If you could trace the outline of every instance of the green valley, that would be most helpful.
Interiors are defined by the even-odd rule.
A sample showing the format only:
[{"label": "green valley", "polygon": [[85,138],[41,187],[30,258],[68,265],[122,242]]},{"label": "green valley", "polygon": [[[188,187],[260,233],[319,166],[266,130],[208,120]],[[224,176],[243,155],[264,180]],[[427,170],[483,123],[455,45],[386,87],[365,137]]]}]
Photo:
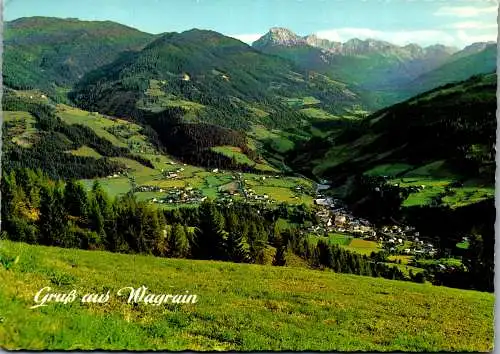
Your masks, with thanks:
[{"label": "green valley", "polygon": [[[343,40],[345,28],[328,33],[335,41],[312,35],[300,36],[285,28],[275,27],[251,45],[215,30],[194,28],[173,32],[161,32],[175,27],[169,15],[196,17],[196,12],[172,5],[151,26],[163,26],[154,35],[115,22],[41,17],[19,18],[6,22],[3,69],[0,267],[0,346],[13,350],[332,351],[486,351],[493,349],[496,114],[497,106],[496,45],[490,42],[469,43],[461,49],[446,45],[396,44],[373,38]],[[170,294],[162,304],[130,303],[116,296],[120,288],[146,286],[152,294]],[[46,286],[55,293],[94,293],[96,302],[66,301],[63,295],[52,296],[47,306],[33,307],[35,294]],[[197,295],[195,304],[176,301],[187,292]],[[197,2],[206,20],[210,12]],[[160,1],[150,8],[163,8]]]}]

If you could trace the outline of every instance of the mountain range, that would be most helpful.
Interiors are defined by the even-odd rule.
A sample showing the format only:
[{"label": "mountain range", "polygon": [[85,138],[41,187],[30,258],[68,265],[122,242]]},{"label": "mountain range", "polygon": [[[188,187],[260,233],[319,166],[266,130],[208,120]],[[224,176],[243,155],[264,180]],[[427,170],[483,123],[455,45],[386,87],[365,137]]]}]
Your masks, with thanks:
[{"label": "mountain range", "polygon": [[475,43],[461,50],[437,44],[423,48],[415,44],[399,46],[384,41],[352,39],[344,43],[328,41],[313,35],[301,37],[284,28],[274,28],[250,46],[238,40],[213,31],[194,29],[179,33],[149,34],[116,23],[39,17],[30,17],[8,22],[5,29],[5,53],[2,73],[5,87],[20,90],[42,90],[54,103],[63,102],[89,111],[132,120],[153,129],[152,139],[184,157],[200,154],[196,147],[178,150],[177,141],[192,141],[195,146],[205,132],[210,131],[210,142],[203,141],[203,148],[210,148],[213,143],[235,145],[246,151],[245,137],[254,139],[266,149],[269,158],[284,159],[283,154],[313,137],[320,137],[334,130],[350,129],[370,113],[442,85],[467,79],[472,76],[496,71],[496,47],[495,43]]},{"label": "mountain range", "polygon": [[[28,17],[5,23],[3,76],[5,85],[12,88],[27,89],[37,88],[46,91],[52,96],[64,100],[77,83],[79,88],[90,79],[84,77],[92,71],[108,65],[121,67],[132,61],[132,53],[139,53],[134,58],[144,57],[154,52],[155,56],[148,59],[152,70],[149,76],[154,78],[156,71],[166,69],[158,76],[164,76],[168,73],[180,76],[196,62],[196,76],[210,81],[215,72],[225,76],[224,82],[236,87],[232,94],[239,99],[248,86],[260,85],[257,90],[261,96],[263,85],[273,83],[273,89],[279,86],[278,94],[286,96],[286,87],[310,91],[312,85],[334,91],[335,102],[346,100],[351,103],[353,97],[357,96],[357,103],[371,110],[381,108],[446,83],[463,80],[473,75],[491,72],[496,69],[496,43],[475,43],[461,50],[437,44],[423,48],[415,44],[400,46],[374,39],[361,40],[355,38],[343,43],[321,39],[314,35],[300,36],[285,28],[273,28],[250,46],[212,31],[193,30],[180,33],[153,35],[110,21],[84,21],[43,17]],[[239,74],[230,78],[224,72],[237,68],[253,72],[250,76]],[[307,81],[311,75],[323,83],[314,84]],[[209,61],[216,57],[215,61],[222,71]],[[162,44],[166,50],[157,50]],[[329,93],[322,96],[328,101]],[[230,58],[224,63],[226,54]]]},{"label": "mountain range", "polygon": [[288,29],[275,27],[251,45],[265,53],[276,55],[293,61],[302,68],[323,73],[337,80],[358,86],[362,90],[377,93],[378,97],[373,103],[377,108],[408,98],[413,95],[450,82],[463,80],[475,74],[493,72],[496,68],[496,42],[474,43],[461,50],[438,44],[423,48],[416,44],[400,46],[383,41],[372,39],[362,40],[355,38],[343,43],[321,39],[314,35],[300,37]]}]

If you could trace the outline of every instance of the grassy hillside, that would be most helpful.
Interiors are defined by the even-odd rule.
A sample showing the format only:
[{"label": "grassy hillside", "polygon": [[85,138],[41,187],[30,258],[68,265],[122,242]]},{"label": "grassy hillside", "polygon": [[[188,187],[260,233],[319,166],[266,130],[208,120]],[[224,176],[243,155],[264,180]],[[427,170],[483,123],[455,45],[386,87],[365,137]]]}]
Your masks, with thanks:
[{"label": "grassy hillside", "polygon": [[[476,191],[485,197],[491,197],[493,192],[494,157],[496,94],[496,74],[475,77],[457,84],[449,84],[415,97],[402,103],[377,112],[365,119],[357,121],[349,128],[337,134],[332,134],[326,138],[312,140],[302,148],[302,153],[295,154],[296,164],[302,161],[310,161],[314,174],[342,183],[355,174],[365,174],[375,176],[385,176],[395,184],[431,187],[436,186],[435,193],[443,192],[447,185],[454,188],[469,188],[470,200],[477,200],[473,195]],[[432,195],[432,187],[421,191],[428,197],[419,198],[426,203]],[[466,197],[461,197],[459,192],[456,197],[458,204],[462,203]],[[447,197],[448,201],[453,205],[453,198]],[[415,198],[419,193],[411,195]]]},{"label": "grassy hillside", "polygon": [[[216,262],[166,259],[37,246],[1,241],[1,256],[19,257],[19,262],[8,269],[0,267],[0,301],[3,305],[0,311],[0,338],[5,349],[91,350],[95,349],[158,350],[231,350],[254,351],[264,350],[387,351],[491,351],[493,343],[493,294],[439,287],[296,268],[235,264]],[[186,291],[199,296],[196,304],[131,305],[115,293],[125,286],[147,286],[155,294],[181,294]],[[77,300],[69,304],[49,303],[47,307],[31,308],[36,291],[49,285],[53,292],[68,292],[75,288],[79,300],[84,293],[110,293],[109,302],[101,304],[82,304]]]}]

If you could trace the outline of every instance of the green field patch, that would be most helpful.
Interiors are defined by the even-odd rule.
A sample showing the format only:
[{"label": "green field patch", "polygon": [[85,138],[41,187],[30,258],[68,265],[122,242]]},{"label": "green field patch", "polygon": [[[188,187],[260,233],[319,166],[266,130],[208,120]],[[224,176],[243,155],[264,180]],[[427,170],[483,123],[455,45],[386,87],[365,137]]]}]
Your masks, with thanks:
[{"label": "green field patch", "polygon": [[202,193],[207,197],[213,199],[217,199],[217,198],[219,195],[219,188],[217,187],[206,187],[206,186],[201,188]]},{"label": "green field patch", "polygon": [[202,110],[205,106],[196,102],[185,100],[169,93],[166,93],[163,89],[164,84],[166,84],[166,81],[150,80],[149,87],[145,92],[145,97],[141,99],[137,102],[137,108],[157,112],[161,111],[168,107],[179,107],[189,112]]},{"label": "green field patch", "polygon": [[98,114],[81,110],[77,108],[59,104],[56,111],[58,116],[65,122],[69,124],[80,124],[90,128],[99,136],[108,140],[116,146],[123,147],[127,147],[127,144],[119,139],[114,135],[107,131],[106,128],[114,126],[112,121]]},{"label": "green field patch", "polygon": [[323,110],[319,108],[307,107],[309,108],[306,108],[300,109],[300,112],[306,115],[311,118],[316,119],[322,119],[320,120],[326,119],[331,120],[335,119],[339,119],[339,117]]},{"label": "green field patch", "polygon": [[130,191],[131,185],[129,179],[125,177],[121,177],[117,178],[103,178],[91,180],[87,179],[81,180],[81,181],[86,187],[89,191],[92,187],[94,181],[98,181],[105,191],[112,197],[116,197],[116,196],[125,194]]},{"label": "green field patch", "polygon": [[403,206],[406,207],[426,205],[430,204],[432,202],[433,198],[438,196],[442,193],[443,189],[437,188],[427,188],[426,190],[415,193],[410,194],[408,198],[403,202]]},{"label": "green field patch", "polygon": [[7,134],[12,137],[12,142],[21,146],[28,148],[32,146],[32,140],[36,135],[38,131],[36,127],[36,119],[30,113],[22,111],[3,111],[3,119],[4,123],[8,123],[4,126],[9,126]]},{"label": "green field patch", "polygon": [[216,147],[212,147],[211,150],[215,152],[219,153],[230,158],[234,158],[239,164],[242,164],[251,166],[255,165],[255,162],[251,160],[248,156],[243,153],[242,154],[241,148],[237,147],[229,146],[218,146]]},{"label": "green field patch", "polygon": [[442,160],[439,160],[417,168],[407,172],[403,177],[432,177],[438,179],[451,179],[455,177],[455,174],[450,171],[446,166],[446,162]]},{"label": "green field patch", "polygon": [[461,267],[462,263],[460,259],[454,258],[441,258],[439,259],[420,259],[415,261],[415,264],[423,268],[431,266],[435,266],[440,264],[449,267]]},{"label": "green field patch", "polygon": [[321,101],[311,96],[305,96],[307,97],[297,98],[284,98],[285,103],[293,107],[299,107],[303,106],[314,105],[320,103],[321,103]]},{"label": "green field patch", "polygon": [[[417,192],[410,194],[408,198],[404,201],[403,206],[429,205],[435,197],[442,196],[442,203],[453,208],[464,206],[482,201],[494,197],[495,192],[493,187],[475,186],[471,185],[462,187],[449,187],[453,180],[451,179],[435,179],[427,177],[404,177],[390,180],[390,183],[397,184],[401,187],[408,187],[410,186],[425,187]],[[447,186],[451,192],[445,193]]]},{"label": "green field patch", "polygon": [[187,184],[185,180],[179,179],[170,179],[168,180],[155,180],[148,182],[149,185],[158,186],[158,187],[167,189],[174,188],[182,188],[187,186]]},{"label": "green field patch", "polygon": [[415,275],[419,273],[425,272],[424,271],[424,269],[406,264],[402,263],[403,264],[393,263],[384,263],[391,267],[394,266],[398,268],[405,276],[409,277],[410,275],[410,271]]},{"label": "green field patch", "polygon": [[258,186],[256,185],[265,186],[292,188],[297,185],[297,182],[289,178],[283,177],[278,178],[266,176],[252,175],[246,175],[244,179],[247,179],[247,184],[253,186]]},{"label": "green field patch", "polygon": [[330,244],[335,245],[349,246],[351,243],[353,239],[353,237],[349,235],[338,233],[329,233],[328,236],[328,240]]},{"label": "green field patch", "polygon": [[461,188],[456,188],[452,189],[454,194],[450,196],[445,196],[443,199],[443,203],[448,205],[454,208],[460,207],[479,202],[490,198],[494,198],[495,194],[494,188],[482,188],[466,187]]},{"label": "green field patch", "polygon": [[401,265],[402,264],[407,264],[411,261],[413,257],[412,256],[404,255],[392,255],[388,257],[388,258],[389,261],[398,262],[398,264],[400,260]]},{"label": "green field patch", "polygon": [[287,137],[287,134],[278,130],[270,130],[265,127],[261,125],[252,125],[249,135],[257,140],[262,142],[268,145],[272,149],[280,153],[283,153],[292,149],[295,147],[295,143]]},{"label": "green field patch", "polygon": [[296,204],[300,204],[304,203],[309,205],[312,204],[312,197],[305,195],[296,196],[293,191],[288,188],[278,187],[274,187],[257,185],[252,187],[255,193],[259,195],[267,195],[269,198],[278,202],[286,202]]},{"label": "green field patch", "polygon": [[284,153],[291,150],[295,147],[295,143],[292,141],[284,137],[279,137],[277,138],[271,139],[269,143],[271,148],[276,151],[280,153]]},{"label": "green field patch", "polygon": [[71,150],[70,153],[76,156],[83,156],[90,157],[99,158],[103,157],[96,151],[94,149],[84,145],[75,150]]},{"label": "green field patch", "polygon": [[273,132],[262,125],[252,125],[251,128],[250,134],[256,138],[256,139],[261,140],[273,138],[275,138],[279,136]]},{"label": "green field patch", "polygon": [[309,129],[312,136],[324,138],[328,136],[329,133],[319,129],[313,126],[310,126]]},{"label": "green field patch", "polygon": [[221,174],[219,175],[213,174],[208,176],[204,179],[208,187],[218,187],[223,185],[231,181],[232,180],[230,176]]},{"label": "green field patch", "polygon": [[49,99],[44,92],[34,89],[36,90],[18,90],[12,91],[10,92],[14,92],[16,96],[20,97],[25,101],[29,101],[34,103],[38,103],[45,104],[49,103]]},{"label": "green field patch", "polygon": [[252,113],[257,117],[260,118],[264,118],[270,115],[269,114],[269,113],[260,108],[255,105],[253,105],[247,104],[246,106],[248,110]]},{"label": "green field patch", "polygon": [[268,164],[264,163],[259,163],[254,166],[256,170],[267,172],[279,172],[279,170],[275,168]]},{"label": "green field patch", "polygon": [[96,112],[89,112],[73,107],[62,104],[56,105],[56,114],[65,122],[69,124],[80,124],[89,127],[99,136],[106,139],[116,146],[129,148],[132,153],[139,153],[152,154],[156,151],[152,145],[148,142],[146,136],[141,135],[142,127],[138,125],[122,119],[104,116]]},{"label": "green field patch", "polygon": [[140,178],[149,177],[158,174],[158,172],[153,169],[149,167],[147,167],[138,162],[138,161],[127,158],[119,157],[113,157],[109,159],[117,162],[124,164],[127,168],[131,170],[130,174],[133,174],[136,178]]},{"label": "green field patch", "polygon": [[394,185],[398,185],[400,187],[410,187],[412,186],[422,188],[417,192],[411,193],[407,199],[403,202],[403,206],[407,207],[430,204],[434,198],[444,192],[446,186],[454,181],[447,179],[436,179],[425,177],[416,177],[410,178],[404,177],[406,178],[399,178],[390,180],[389,182]]},{"label": "green field patch", "polygon": [[[0,336],[4,349],[55,350],[100,350],[225,351],[406,351],[427,352],[448,351],[487,352],[492,350],[494,334],[494,294],[399,281],[307,269],[302,267],[279,267],[223,262],[160,258],[150,256],[115,254],[107,252],[36,246],[2,240],[1,253],[9,257],[19,256],[19,262],[9,270],[0,267],[0,302],[2,306]],[[197,294],[196,304],[131,305],[116,293],[123,287],[144,285],[153,294]],[[76,288],[79,298],[85,293],[103,293],[110,290],[110,300],[104,304],[82,304],[79,300],[66,305],[53,303],[31,310],[34,294],[49,284],[54,292],[67,292]]]},{"label": "green field patch", "polygon": [[369,255],[373,252],[377,252],[381,250],[381,249],[378,243],[374,241],[370,241],[357,238],[353,238],[349,244],[347,245],[342,245],[345,249],[364,255]]},{"label": "green field patch", "polygon": [[157,192],[137,192],[133,194],[136,196],[137,200],[144,201],[149,201],[154,198],[159,199],[165,197],[165,193]]},{"label": "green field patch", "polygon": [[23,111],[4,111],[2,112],[3,116],[2,118],[4,122],[15,122],[19,121],[20,122],[27,123],[36,124],[36,120],[31,113]]}]

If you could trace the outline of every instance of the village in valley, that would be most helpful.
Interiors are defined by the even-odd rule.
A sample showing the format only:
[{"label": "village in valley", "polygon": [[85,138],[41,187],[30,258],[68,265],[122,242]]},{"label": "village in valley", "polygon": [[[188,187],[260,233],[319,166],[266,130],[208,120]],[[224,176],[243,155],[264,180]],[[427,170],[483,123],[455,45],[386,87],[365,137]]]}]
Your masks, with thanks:
[{"label": "village in valley", "polygon": [[319,209],[316,214],[320,221],[319,225],[310,227],[309,231],[318,235],[332,233],[342,233],[351,235],[354,237],[379,243],[381,247],[390,253],[408,255],[433,256],[436,254],[436,248],[430,241],[422,239],[418,231],[413,227],[406,225],[386,225],[382,227],[376,227],[367,220],[353,216],[340,201],[323,195],[318,195],[319,198],[315,199],[315,203]]},{"label": "village in valley", "polygon": [[[331,234],[342,234],[350,238],[376,242],[379,249],[394,255],[416,256],[420,258],[433,258],[437,252],[437,248],[431,240],[422,238],[419,233],[413,226],[396,224],[377,227],[365,219],[353,215],[341,201],[326,195],[329,188],[328,181],[321,181],[321,183],[310,183],[316,186],[316,190],[303,184],[298,184],[290,188],[292,194],[291,198],[299,205],[304,195],[308,195],[315,212],[317,222],[313,225],[298,225],[299,231],[310,235],[324,236]],[[229,172],[216,168],[204,172],[208,175],[225,177],[227,183],[223,183],[217,186],[209,184],[210,188],[216,188],[215,201],[230,206],[235,201],[241,201],[253,204],[259,204],[262,208],[275,207],[281,203],[272,193],[258,193],[259,186],[268,183],[274,183],[286,181],[291,177],[269,174],[260,175],[237,172]],[[148,200],[152,203],[172,207],[184,205],[196,205],[206,200],[207,196],[203,189],[194,187],[188,182],[183,186],[161,187],[157,185],[147,185],[135,186],[134,177],[125,173],[131,181],[135,193],[154,192],[158,194]],[[187,168],[185,164],[167,161],[171,169],[163,168],[157,179],[167,181],[182,181]],[[121,175],[115,175],[108,178],[115,178]]]}]

